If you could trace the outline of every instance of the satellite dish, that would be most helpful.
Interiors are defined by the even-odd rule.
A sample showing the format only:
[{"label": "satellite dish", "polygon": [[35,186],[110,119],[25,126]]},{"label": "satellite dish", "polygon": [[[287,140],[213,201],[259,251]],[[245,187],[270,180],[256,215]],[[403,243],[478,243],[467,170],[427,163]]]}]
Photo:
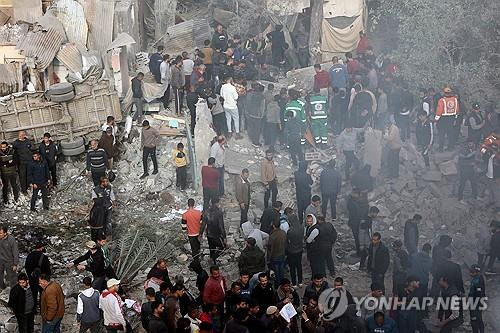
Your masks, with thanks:
[{"label": "satellite dish", "polygon": [[318,307],[322,314],[322,316],[326,321],[330,321],[340,317],[346,312],[348,306],[347,291],[343,288],[329,288],[321,293],[318,300]]}]

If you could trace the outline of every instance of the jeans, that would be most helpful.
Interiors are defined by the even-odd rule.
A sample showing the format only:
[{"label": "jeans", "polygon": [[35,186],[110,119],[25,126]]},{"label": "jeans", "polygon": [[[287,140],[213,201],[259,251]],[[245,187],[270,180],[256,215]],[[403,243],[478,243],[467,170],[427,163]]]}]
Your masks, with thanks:
[{"label": "jeans", "polygon": [[196,123],[196,105],[198,101],[198,94],[193,92],[191,92],[187,94],[186,99],[186,103],[190,113],[191,123],[191,134],[194,135],[194,130]]},{"label": "jeans", "polygon": [[186,189],[187,183],[187,166],[183,166],[181,167],[177,167],[176,170],[176,187],[180,187],[181,191],[182,190]]},{"label": "jeans", "polygon": [[17,202],[19,198],[19,187],[17,181],[17,177],[18,177],[16,173],[12,173],[14,174],[8,174],[2,175],[1,179],[3,184],[2,190],[3,200],[3,201],[6,205],[8,202],[8,196],[9,184],[11,188],[14,196],[14,200]]},{"label": "jeans", "polygon": [[154,168],[154,171],[158,171],[158,166],[156,154],[156,147],[143,147],[143,163],[144,173],[148,175],[148,157],[151,156]]},{"label": "jeans", "polygon": [[42,325],[42,333],[59,333],[61,332],[60,327],[60,323],[61,325],[62,318],[54,318],[52,321],[48,322],[43,322]]},{"label": "jeans", "polygon": [[292,285],[294,285],[301,284],[303,280],[302,267],[302,252],[298,252],[300,253],[289,253],[287,257],[288,265],[289,265]]},{"label": "jeans", "polygon": [[197,259],[200,252],[200,241],[198,237],[199,236],[188,236],[188,238],[190,245],[193,257],[193,259]]},{"label": "jeans", "polygon": [[91,333],[97,333],[101,332],[101,321],[96,321],[98,322],[90,323],[81,323],[79,333],[86,333],[89,329]]},{"label": "jeans", "polygon": [[42,195],[43,206],[44,210],[49,208],[48,189],[48,184],[46,183],[44,184],[36,184],[37,187],[33,189],[30,208],[32,210],[34,210],[36,206],[36,202],[38,197],[39,192],[41,191]]},{"label": "jeans", "polygon": [[162,98],[161,97],[161,101],[162,103],[164,108],[167,108],[169,106],[170,102],[170,88],[171,88],[170,84],[169,84],[166,89]]},{"label": "jeans", "polygon": [[175,111],[177,115],[180,115],[181,113],[183,102],[184,95],[184,91],[183,88],[173,88],[175,104]]},{"label": "jeans", "polygon": [[28,186],[27,175],[27,170],[28,164],[26,163],[22,163],[22,162],[18,164],[18,171],[20,184],[21,190],[22,193],[25,194],[27,193]]},{"label": "jeans", "polygon": [[322,248],[322,252],[326,267],[327,267],[329,272],[330,272],[330,275],[334,276],[335,274],[335,266],[332,254],[333,250],[333,243],[331,243],[331,244]]},{"label": "jeans", "polygon": [[399,177],[399,157],[400,149],[390,149],[388,150],[387,159],[387,176],[391,178],[395,178]]},{"label": "jeans", "polygon": [[359,231],[359,221],[354,221],[352,222],[348,223],[348,224],[352,231],[353,236],[355,243],[356,252],[359,256],[360,250]]},{"label": "jeans", "polygon": [[311,196],[309,193],[308,197],[300,198],[298,196],[297,201],[297,212],[299,220],[300,223],[303,224],[305,211],[308,205],[310,204],[311,200]]},{"label": "jeans", "polygon": [[453,116],[442,116],[438,121],[438,138],[439,148],[441,151],[444,147],[445,140],[445,136],[447,136],[448,142],[448,147],[452,147],[455,145],[453,131],[454,131],[454,127],[455,117]]},{"label": "jeans", "polygon": [[249,204],[247,203],[245,203],[245,207],[243,208],[242,209],[240,205],[240,226],[244,223],[248,221],[248,216]]},{"label": "jeans", "polygon": [[371,272],[371,282],[374,283],[380,283],[382,287],[383,292],[385,295],[385,284],[384,282],[385,278],[384,274],[379,273],[375,272]]},{"label": "jeans", "polygon": [[232,133],[232,121],[234,121],[234,124],[235,132],[238,133],[240,132],[240,129],[238,108],[233,108],[235,109],[229,108],[224,108],[227,123],[227,127],[228,133]]},{"label": "jeans", "polygon": [[13,272],[12,267],[15,263],[9,263],[2,260],[0,260],[0,289],[5,289],[6,287],[4,280],[4,271],[6,274],[6,280],[9,284],[10,288],[16,285],[17,281],[17,276],[16,272]]},{"label": "jeans", "polygon": [[269,264],[269,268],[275,272],[275,287],[279,286],[284,277],[284,273],[285,257],[281,256],[276,258],[271,258]]},{"label": "jeans", "polygon": [[346,150],[343,151],[345,158],[345,175],[346,179],[350,179],[350,170],[352,166],[353,164],[356,170],[360,163],[356,156],[355,157],[354,151],[344,151]]},{"label": "jeans", "polygon": [[471,166],[470,170],[469,168],[464,170],[459,170],[459,179],[458,196],[458,200],[462,200],[463,198],[463,193],[465,186],[466,182],[469,181],[471,185],[472,192],[472,196],[475,200],[476,199],[478,194],[477,184],[477,180],[475,176],[474,171]]},{"label": "jeans", "polygon": [[219,183],[218,194],[219,196],[223,196],[225,191],[224,184],[224,180],[225,170],[224,166],[220,167],[215,168],[219,171],[220,176],[219,179]]},{"label": "jeans", "polygon": [[330,202],[331,212],[331,217],[332,219],[336,219],[336,209],[337,193],[322,193],[322,203],[321,208],[322,214],[325,218],[328,205],[328,202]]},{"label": "jeans", "polygon": [[264,194],[264,207],[268,209],[269,203],[269,199],[271,196],[271,204],[273,204],[277,199],[278,192],[277,181],[273,180],[269,182]]},{"label": "jeans", "polygon": [[57,168],[55,163],[54,165],[50,166],[49,165],[49,170],[51,174],[51,181],[53,186],[57,186],[58,182],[57,181]]},{"label": "jeans", "polygon": [[203,210],[205,210],[209,208],[211,204],[213,204],[216,199],[218,199],[218,191],[217,189],[203,188]]},{"label": "jeans", "polygon": [[142,98],[133,98],[132,101],[132,105],[135,105],[136,107],[136,111],[133,116],[133,121],[135,121],[142,122],[143,116],[143,109],[144,99]]}]

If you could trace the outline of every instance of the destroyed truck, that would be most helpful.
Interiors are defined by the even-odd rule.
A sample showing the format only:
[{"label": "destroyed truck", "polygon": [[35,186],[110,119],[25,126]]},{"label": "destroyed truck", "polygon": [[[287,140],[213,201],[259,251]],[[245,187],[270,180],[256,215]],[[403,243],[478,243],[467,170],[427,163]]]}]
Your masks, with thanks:
[{"label": "destroyed truck", "polygon": [[10,142],[16,140],[19,131],[24,130],[28,137],[40,142],[44,133],[49,132],[55,140],[61,141],[62,153],[67,156],[77,156],[85,151],[86,136],[93,132],[100,131],[101,127],[106,121],[107,116],[114,116],[117,122],[121,121],[122,116],[118,94],[111,86],[108,80],[103,79],[96,82],[85,82],[72,84],[67,83],[60,95],[50,96],[50,92],[19,92],[0,98],[0,140]]}]

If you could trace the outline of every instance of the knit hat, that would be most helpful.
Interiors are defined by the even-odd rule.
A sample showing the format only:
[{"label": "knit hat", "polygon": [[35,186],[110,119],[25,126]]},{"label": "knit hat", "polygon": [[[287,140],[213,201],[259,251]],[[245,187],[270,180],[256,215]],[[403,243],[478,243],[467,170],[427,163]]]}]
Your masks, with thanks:
[{"label": "knit hat", "polygon": [[279,309],[275,306],[269,306],[266,311],[267,316],[268,315],[271,315],[277,312],[278,310]]}]

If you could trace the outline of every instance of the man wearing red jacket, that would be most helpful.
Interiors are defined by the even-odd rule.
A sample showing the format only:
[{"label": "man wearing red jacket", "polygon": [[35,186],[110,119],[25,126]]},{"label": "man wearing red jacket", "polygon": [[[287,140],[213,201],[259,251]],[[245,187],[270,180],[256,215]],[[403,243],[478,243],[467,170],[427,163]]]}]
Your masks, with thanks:
[{"label": "man wearing red jacket", "polygon": [[460,110],[458,98],[454,95],[450,87],[443,88],[444,96],[438,100],[435,117],[435,121],[439,122],[438,123],[439,137],[439,150],[442,151],[444,146],[445,138],[445,134],[448,139],[448,149],[452,149],[456,142],[455,142],[453,133],[455,125],[458,120]]},{"label": "man wearing red jacket", "polygon": [[221,275],[219,267],[214,265],[210,267],[210,276],[206,282],[205,287],[203,291],[203,300],[204,304],[214,304],[218,309],[220,315],[222,320],[224,317],[224,305],[226,286],[226,279]]}]

